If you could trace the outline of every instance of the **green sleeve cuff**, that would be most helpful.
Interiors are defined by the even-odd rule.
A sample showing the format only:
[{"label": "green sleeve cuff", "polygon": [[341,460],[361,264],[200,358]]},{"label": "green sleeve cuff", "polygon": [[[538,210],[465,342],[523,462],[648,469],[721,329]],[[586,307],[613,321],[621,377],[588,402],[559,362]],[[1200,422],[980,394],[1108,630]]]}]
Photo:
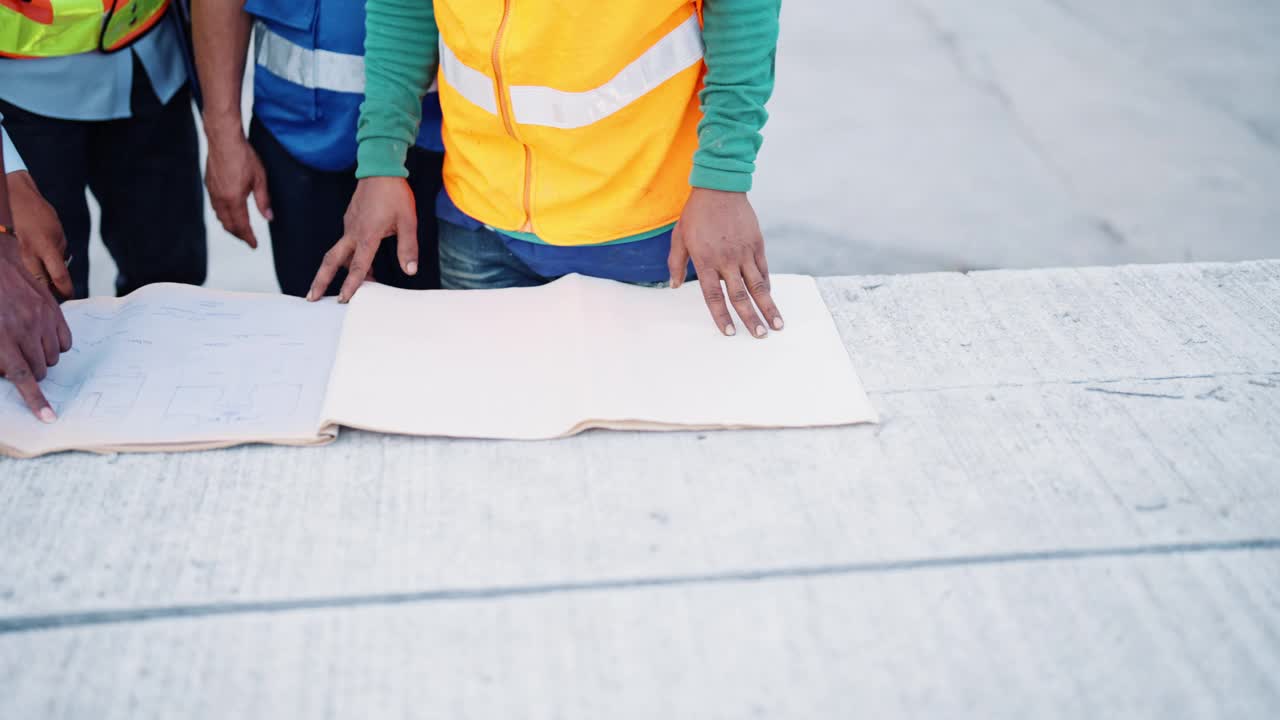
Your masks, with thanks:
[{"label": "green sleeve cuff", "polygon": [[409,144],[392,138],[378,137],[368,137],[360,140],[358,147],[356,178],[373,177],[408,177],[408,172],[405,165]]},{"label": "green sleeve cuff", "polygon": [[690,174],[690,185],[697,187],[728,192],[748,192],[752,186],[752,173],[746,172],[728,171],[695,164]]}]

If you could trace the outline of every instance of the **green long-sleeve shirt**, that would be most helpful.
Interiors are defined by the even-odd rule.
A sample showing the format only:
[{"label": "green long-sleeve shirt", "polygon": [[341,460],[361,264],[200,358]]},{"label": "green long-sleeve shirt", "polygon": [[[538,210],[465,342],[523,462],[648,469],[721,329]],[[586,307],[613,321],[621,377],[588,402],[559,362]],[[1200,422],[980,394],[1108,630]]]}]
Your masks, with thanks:
[{"label": "green long-sleeve shirt", "polygon": [[[749,190],[767,116],[765,104],[772,92],[781,0],[704,0],[703,33],[707,71],[700,101],[704,116],[698,127],[699,146],[694,155],[691,186],[742,193]],[[358,128],[358,177],[407,175],[404,164],[407,151],[415,139],[421,114],[421,101],[438,61],[438,34],[431,0],[366,0],[366,88]]]}]

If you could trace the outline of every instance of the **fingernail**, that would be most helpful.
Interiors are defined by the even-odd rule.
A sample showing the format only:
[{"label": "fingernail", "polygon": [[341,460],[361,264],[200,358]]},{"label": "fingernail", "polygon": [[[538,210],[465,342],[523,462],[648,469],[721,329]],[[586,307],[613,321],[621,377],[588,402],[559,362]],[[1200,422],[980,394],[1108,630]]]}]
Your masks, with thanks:
[{"label": "fingernail", "polygon": [[734,336],[736,333],[736,329],[733,324],[729,324],[725,326],[724,331],[725,335],[730,336]]},{"label": "fingernail", "polygon": [[310,302],[314,301],[314,291],[309,291],[305,297],[306,301]]},{"label": "fingernail", "polygon": [[767,334],[766,328],[762,325],[757,325],[755,332],[756,337],[763,337]]},{"label": "fingernail", "polygon": [[55,422],[57,418],[53,410],[49,407],[45,407],[40,409],[38,414],[41,421],[47,424],[50,424]]},{"label": "fingernail", "polygon": [[269,222],[274,220],[273,210],[268,209],[264,216]]},{"label": "fingernail", "polygon": [[406,264],[406,270],[407,274],[411,275],[416,275],[418,268],[418,264],[416,261],[412,261]]},{"label": "fingernail", "polygon": [[772,323],[774,330],[782,330],[784,326],[783,319],[779,316],[774,316]]}]

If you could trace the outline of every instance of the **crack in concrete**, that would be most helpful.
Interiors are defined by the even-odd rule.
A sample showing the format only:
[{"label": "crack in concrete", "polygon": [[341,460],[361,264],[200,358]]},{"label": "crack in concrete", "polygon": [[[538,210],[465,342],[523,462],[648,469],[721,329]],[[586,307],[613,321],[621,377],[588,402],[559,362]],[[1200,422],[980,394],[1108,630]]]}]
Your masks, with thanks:
[{"label": "crack in concrete", "polygon": [[121,609],[111,609],[0,618],[0,635],[166,620],[329,609],[334,610],[443,602],[464,602],[596,592],[751,583],[828,577],[912,572],[942,569],[1098,559],[1173,556],[1228,552],[1280,551],[1280,537],[1261,537],[1226,541],[1211,541],[991,553],[774,568],[732,570],[718,573],[604,579],[588,581],[430,590],[426,591],[321,597],[286,600],[176,605]]},{"label": "crack in concrete", "polygon": [[1201,394],[1196,395],[1196,399],[1200,399],[1204,400],[1209,399],[1215,400],[1221,402],[1228,402],[1227,398],[1223,396],[1224,386],[1217,386],[1211,390]]},{"label": "crack in concrete", "polygon": [[1085,391],[1131,397],[1171,399],[1185,399],[1185,396],[1179,395],[1156,393],[1148,393],[1128,391],[1123,391],[1097,387],[1086,387]]},{"label": "crack in concrete", "polygon": [[[887,396],[920,393],[928,393],[965,390],[1011,389],[1039,387],[1054,385],[1072,386],[1081,385],[1102,385],[1126,382],[1154,382],[1184,380],[1206,380],[1236,378],[1255,378],[1262,376],[1263,380],[1249,379],[1250,384],[1262,387],[1277,387],[1280,380],[1280,371],[1258,372],[1242,372],[1225,371],[1216,373],[1144,377],[1138,376],[1096,379],[1058,380],[1043,380],[1019,383],[969,384],[915,388],[895,388],[884,390],[866,390],[868,396]],[[1125,394],[1118,391],[1103,389],[1085,388],[1099,392],[1109,392],[1115,394]],[[1181,399],[1183,396],[1164,395],[1154,394],[1158,396]]]},{"label": "crack in concrete", "polygon": [[958,34],[945,27],[937,15],[917,0],[909,0],[905,5],[933,38],[957,72],[972,86],[998,103],[1009,119],[1011,129],[1058,183],[1073,202],[1083,220],[1105,241],[1116,246],[1129,244],[1129,239],[1117,223],[1088,207],[1071,174],[1061,164],[1047,145],[1036,133],[1019,108],[1015,99],[1001,82],[985,57],[967,50],[961,42]]},{"label": "crack in concrete", "polygon": [[1104,237],[1108,239],[1115,245],[1125,245],[1129,243],[1129,239],[1127,235],[1111,221],[1102,217],[1094,217],[1090,219],[1096,230]]}]

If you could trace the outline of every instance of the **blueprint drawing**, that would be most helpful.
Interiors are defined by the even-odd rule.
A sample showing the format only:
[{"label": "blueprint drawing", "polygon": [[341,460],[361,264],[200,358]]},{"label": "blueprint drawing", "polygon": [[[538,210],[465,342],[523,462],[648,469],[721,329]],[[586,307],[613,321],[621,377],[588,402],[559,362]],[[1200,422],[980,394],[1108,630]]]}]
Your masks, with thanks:
[{"label": "blueprint drawing", "polygon": [[64,311],[73,334],[73,345],[40,385],[60,419],[50,426],[33,419],[11,384],[0,385],[0,442],[31,447],[97,446],[234,440],[240,438],[314,438],[346,307],[328,301],[311,305],[293,297],[221,293],[182,285],[164,284],[145,287],[125,298],[98,298],[64,304]]}]

